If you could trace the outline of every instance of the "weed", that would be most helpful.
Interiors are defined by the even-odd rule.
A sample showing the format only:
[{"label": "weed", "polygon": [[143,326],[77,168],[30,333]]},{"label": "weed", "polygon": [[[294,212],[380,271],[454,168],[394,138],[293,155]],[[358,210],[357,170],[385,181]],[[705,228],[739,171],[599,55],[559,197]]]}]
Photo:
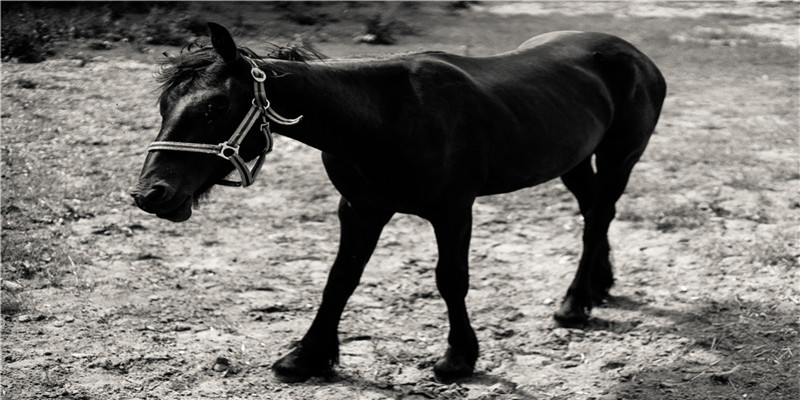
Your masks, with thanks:
[{"label": "weed", "polygon": [[362,42],[373,44],[391,45],[397,42],[394,34],[407,35],[414,35],[419,33],[418,29],[402,21],[392,19],[385,23],[381,14],[375,14],[366,20],[365,25],[365,35],[360,38]]},{"label": "weed", "polygon": [[757,265],[780,267],[787,269],[797,268],[800,264],[800,250],[797,246],[798,242],[798,235],[796,231],[792,233],[781,231],[777,231],[768,236],[759,238],[754,244],[751,250],[750,262]]},{"label": "weed", "polygon": [[641,222],[645,220],[643,216],[632,210],[627,209],[622,211],[618,212],[615,219],[621,221],[637,222]]},{"label": "weed", "polygon": [[[206,35],[208,31],[206,19],[194,14],[187,14],[178,20],[177,24],[178,28],[188,32],[196,36],[202,36]],[[241,16],[237,16],[237,23],[240,17]],[[239,24],[235,24],[235,26],[239,27]]]},{"label": "weed", "polygon": [[102,8],[93,12],[82,13],[78,13],[76,17],[70,22],[70,30],[74,38],[87,38],[91,39],[98,38],[103,38],[110,33],[114,27],[112,20],[112,12],[106,8]]},{"label": "weed", "polygon": [[176,23],[170,23],[174,16],[168,11],[159,7],[153,7],[145,20],[142,30],[142,36],[141,40],[148,44],[159,45],[165,45],[182,46],[187,44],[187,35],[180,29]]},{"label": "weed", "polygon": [[94,50],[109,50],[113,48],[114,46],[111,42],[103,40],[93,40],[93,41],[88,42],[87,47]]},{"label": "weed", "polygon": [[725,185],[735,189],[757,192],[765,189],[764,185],[765,183],[764,178],[755,174],[744,171],[738,171],[732,179],[728,180]]},{"label": "weed", "polygon": [[0,292],[0,315],[7,316],[11,316],[32,309],[31,301],[22,293],[10,291],[5,288]]},{"label": "weed", "polygon": [[38,85],[37,83],[28,79],[21,78],[14,81],[14,83],[19,87],[25,89],[36,89]]},{"label": "weed", "polygon": [[306,26],[312,26],[332,21],[329,14],[328,14],[315,9],[320,5],[313,2],[290,2],[290,4],[286,4],[278,5],[279,8],[284,11],[284,18],[299,25]]},{"label": "weed", "polygon": [[477,1],[455,1],[447,3],[447,8],[451,10],[468,10],[472,8],[472,6],[478,3]]},{"label": "weed", "polygon": [[22,63],[37,63],[45,60],[48,56],[53,54],[53,45],[55,38],[54,25],[49,19],[33,12],[27,11],[16,15],[3,21],[0,40],[2,59],[16,58]]},{"label": "weed", "polygon": [[685,204],[672,207],[659,213],[656,217],[656,229],[663,232],[667,232],[676,231],[682,229],[695,229],[705,224],[707,217],[705,213],[695,204]]}]

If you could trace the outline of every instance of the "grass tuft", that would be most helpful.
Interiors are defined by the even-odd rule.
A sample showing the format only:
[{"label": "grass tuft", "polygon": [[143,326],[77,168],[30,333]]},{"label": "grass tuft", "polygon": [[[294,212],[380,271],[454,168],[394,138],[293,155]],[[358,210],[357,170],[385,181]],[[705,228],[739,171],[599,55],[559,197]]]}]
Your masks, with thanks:
[{"label": "grass tuft", "polygon": [[656,229],[663,232],[671,232],[684,229],[695,229],[704,225],[707,220],[707,216],[705,212],[699,208],[697,204],[692,203],[675,206],[661,212],[656,217]]}]

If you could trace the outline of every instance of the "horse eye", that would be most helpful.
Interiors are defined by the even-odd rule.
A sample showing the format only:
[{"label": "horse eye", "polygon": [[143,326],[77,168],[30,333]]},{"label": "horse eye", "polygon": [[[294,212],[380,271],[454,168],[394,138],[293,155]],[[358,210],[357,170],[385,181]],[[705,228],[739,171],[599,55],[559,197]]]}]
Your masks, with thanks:
[{"label": "horse eye", "polygon": [[212,113],[217,113],[226,111],[228,108],[228,103],[226,102],[210,102],[207,106],[208,111]]}]

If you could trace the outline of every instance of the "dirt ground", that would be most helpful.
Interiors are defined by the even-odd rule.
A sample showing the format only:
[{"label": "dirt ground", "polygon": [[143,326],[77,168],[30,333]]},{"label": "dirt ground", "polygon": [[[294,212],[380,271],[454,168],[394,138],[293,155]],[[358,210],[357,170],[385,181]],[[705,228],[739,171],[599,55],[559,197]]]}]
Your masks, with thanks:
[{"label": "dirt ground", "polygon": [[[435,49],[479,56],[512,49],[530,36],[560,28],[614,32],[649,54],[664,73],[670,88],[659,126],[621,201],[610,233],[617,281],[609,302],[595,309],[585,329],[559,328],[552,319],[578,264],[582,221],[573,197],[558,181],[505,195],[480,198],[475,206],[468,308],[482,348],[474,378],[446,385],[435,381],[431,366],[446,348],[446,309],[434,285],[436,250],[431,227],[418,217],[398,215],[390,222],[340,325],[341,359],[336,380],[286,384],[275,379],[269,368],[307,329],[315,312],[338,239],[337,193],[326,177],[317,151],[281,136],[253,188],[217,188],[187,222],[175,225],[136,210],[128,195],[160,123],[156,105],[155,61],[162,48],[143,53],[124,45],[102,53],[72,44],[57,57],[39,64],[2,63],[2,191],[3,239],[2,399],[670,399],[800,399],[800,266],[800,168],[798,99],[798,17],[797,3],[699,4],[684,3],[538,4],[481,4],[467,10],[446,9],[441,4],[410,7],[387,3],[354,8],[341,4],[319,7],[343,17],[322,27],[291,27],[255,5],[248,18],[263,27],[240,40],[256,49],[263,38],[291,39],[301,33],[331,57]],[[415,35],[401,37],[394,47],[353,43],[359,20],[346,18],[344,10],[365,14],[379,10],[423,28]],[[215,15],[228,23],[238,14],[227,8]]]}]

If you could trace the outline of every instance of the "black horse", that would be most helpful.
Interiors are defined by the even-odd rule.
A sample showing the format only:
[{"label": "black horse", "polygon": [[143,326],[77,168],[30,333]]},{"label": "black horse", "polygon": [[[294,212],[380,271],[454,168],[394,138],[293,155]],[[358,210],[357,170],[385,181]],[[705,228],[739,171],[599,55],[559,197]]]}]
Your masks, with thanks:
[{"label": "black horse", "polygon": [[[657,123],[666,91],[666,83],[654,63],[624,40],[602,33],[556,32],[534,37],[513,51],[489,57],[471,58],[434,51],[380,59],[301,62],[258,58],[253,52],[236,46],[229,32],[221,25],[209,24],[212,46],[171,58],[162,74],[164,86],[159,104],[163,122],[156,142],[150,148],[133,197],[141,209],[177,223],[190,218],[193,201],[236,169],[247,186],[259,168],[248,169],[244,161],[258,158],[258,167],[271,146],[269,122],[285,125],[280,133],[320,150],[328,176],[342,196],[338,212],[341,225],[340,245],[314,322],[297,347],[272,366],[280,377],[295,380],[331,374],[338,357],[337,329],[345,304],[356,287],[385,224],[397,212],[417,215],[431,222],[438,245],[436,284],[447,306],[450,325],[447,353],[434,365],[434,373],[443,380],[472,375],[479,348],[464,305],[468,287],[468,252],[472,222],[471,209],[476,196],[505,193],[560,177],[577,199],[584,220],[583,251],[578,270],[555,317],[563,325],[584,323],[591,308],[603,300],[613,283],[607,232],[618,200]],[[280,115],[303,116],[291,120]]]}]

